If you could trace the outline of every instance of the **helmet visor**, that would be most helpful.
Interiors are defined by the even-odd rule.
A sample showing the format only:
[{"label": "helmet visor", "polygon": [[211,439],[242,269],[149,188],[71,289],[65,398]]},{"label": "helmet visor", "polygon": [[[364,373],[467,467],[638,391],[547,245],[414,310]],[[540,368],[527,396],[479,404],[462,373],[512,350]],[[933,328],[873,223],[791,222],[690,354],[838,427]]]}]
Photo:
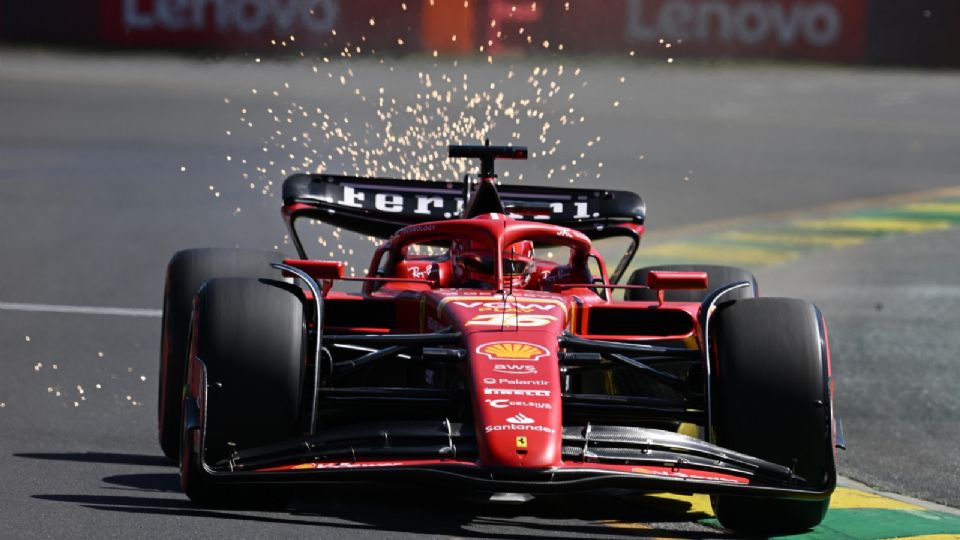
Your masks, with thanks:
[{"label": "helmet visor", "polygon": [[503,273],[506,275],[523,275],[526,271],[530,262],[519,260],[503,258]]},{"label": "helmet visor", "polygon": [[[494,257],[487,255],[470,255],[461,257],[465,267],[468,271],[483,274],[492,275],[495,262]],[[504,275],[523,275],[530,263],[526,261],[504,258],[502,265]]]}]

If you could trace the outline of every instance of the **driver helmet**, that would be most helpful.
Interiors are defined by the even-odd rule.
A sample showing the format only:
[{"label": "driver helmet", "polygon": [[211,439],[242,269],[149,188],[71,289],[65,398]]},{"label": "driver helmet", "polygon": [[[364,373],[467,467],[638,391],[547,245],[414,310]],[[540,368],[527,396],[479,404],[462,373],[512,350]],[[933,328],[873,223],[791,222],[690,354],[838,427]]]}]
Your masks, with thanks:
[{"label": "driver helmet", "polygon": [[[494,269],[495,259],[494,254],[487,248],[472,240],[454,240],[451,247],[451,256],[455,281],[462,287],[474,287],[488,289],[497,288]],[[523,288],[529,283],[535,269],[533,241],[524,240],[511,244],[505,248],[502,255],[503,265],[504,287]]]}]

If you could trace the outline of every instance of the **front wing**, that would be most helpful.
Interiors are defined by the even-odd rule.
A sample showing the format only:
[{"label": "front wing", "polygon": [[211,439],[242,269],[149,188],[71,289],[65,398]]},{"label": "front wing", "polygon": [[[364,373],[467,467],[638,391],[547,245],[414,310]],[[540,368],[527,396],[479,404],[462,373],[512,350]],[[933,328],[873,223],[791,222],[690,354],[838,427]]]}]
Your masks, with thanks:
[{"label": "front wing", "polygon": [[564,427],[563,460],[559,466],[541,469],[490,467],[478,463],[472,425],[444,423],[408,422],[343,427],[327,433],[237,452],[211,467],[197,451],[203,474],[218,484],[301,484],[335,482],[370,482],[395,481],[437,485],[457,485],[483,491],[541,493],[576,491],[604,488],[716,494],[732,494],[817,499],[827,498],[835,487],[836,475],[831,473],[818,487],[785,467],[670,431],[644,428],[605,426]]}]

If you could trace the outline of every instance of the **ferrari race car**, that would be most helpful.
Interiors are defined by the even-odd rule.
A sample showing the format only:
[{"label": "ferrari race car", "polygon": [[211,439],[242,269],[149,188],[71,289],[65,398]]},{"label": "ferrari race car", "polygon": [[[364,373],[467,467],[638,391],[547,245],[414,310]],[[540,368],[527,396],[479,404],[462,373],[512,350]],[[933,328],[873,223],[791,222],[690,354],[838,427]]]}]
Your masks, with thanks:
[{"label": "ferrari race car", "polygon": [[[178,252],[167,267],[160,370],[159,435],[164,454],[179,461],[183,491],[197,504],[218,504],[263,485],[396,480],[459,485],[483,492],[535,493],[606,488],[710,494],[716,515],[725,527],[746,531],[787,532],[811,528],[823,520],[836,482],[835,448],[843,443],[834,414],[827,330],[819,309],[804,300],[758,297],[757,282],[748,271],[732,267],[679,265],[639,268],[620,284],[644,231],[645,207],[640,196],[626,191],[497,185],[494,159],[527,157],[525,148],[489,146],[449,146],[449,157],[480,159],[479,178],[459,184],[312,174],[293,175],[283,183],[283,213],[299,257],[242,250],[197,249]],[[345,262],[309,259],[297,231],[300,220],[322,222],[386,240],[376,249],[365,277],[346,277]],[[592,240],[613,237],[626,238],[628,250],[611,273]]]}]

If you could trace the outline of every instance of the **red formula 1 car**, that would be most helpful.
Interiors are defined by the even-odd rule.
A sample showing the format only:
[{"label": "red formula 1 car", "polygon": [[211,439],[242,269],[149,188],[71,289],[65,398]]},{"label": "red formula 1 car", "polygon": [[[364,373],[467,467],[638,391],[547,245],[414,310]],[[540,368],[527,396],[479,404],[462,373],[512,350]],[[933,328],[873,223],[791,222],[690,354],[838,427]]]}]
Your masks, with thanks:
[{"label": "red formula 1 car", "polygon": [[[713,266],[642,267],[618,286],[643,233],[645,206],[638,195],[623,191],[496,185],[494,158],[526,158],[523,147],[450,146],[450,157],[481,159],[479,181],[465,185],[315,174],[291,176],[283,185],[283,210],[300,258],[283,259],[275,253],[202,249],[177,252],[167,270],[161,355],[159,429],[164,453],[179,460],[183,489],[194,502],[209,504],[260,484],[403,480],[457,484],[482,491],[535,493],[613,487],[639,490],[710,493],[720,523],[734,529],[769,532],[799,531],[819,524],[836,483],[835,446],[841,443],[834,417],[826,327],[818,308],[803,300],[757,297],[756,280],[743,269]],[[308,259],[294,223],[301,219],[318,220],[387,240],[375,251],[366,278],[346,278],[344,262]],[[630,248],[610,274],[592,239],[625,236]],[[360,281],[360,292],[332,290],[338,281]]]}]

